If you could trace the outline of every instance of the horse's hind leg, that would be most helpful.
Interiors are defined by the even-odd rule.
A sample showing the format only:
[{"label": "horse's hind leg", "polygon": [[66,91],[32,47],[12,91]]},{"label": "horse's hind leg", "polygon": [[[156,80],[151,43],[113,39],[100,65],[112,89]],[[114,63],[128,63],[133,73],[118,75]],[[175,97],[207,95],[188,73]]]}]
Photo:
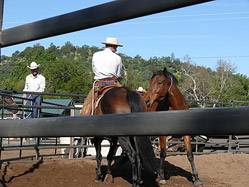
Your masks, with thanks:
[{"label": "horse's hind leg", "polygon": [[134,137],[134,141],[136,150],[136,155],[137,167],[137,171],[138,175],[137,179],[139,183],[142,183],[141,176],[141,172],[142,168],[140,156],[139,149],[137,142],[136,137]]},{"label": "horse's hind leg", "polygon": [[131,144],[130,139],[129,137],[119,137],[119,141],[122,148],[126,153],[131,163],[132,169],[132,183],[133,181],[132,187],[137,187],[139,182],[138,179],[138,173],[136,165],[136,153]]},{"label": "horse's hind leg", "polygon": [[[110,142],[110,147],[107,157],[107,174],[104,180],[104,182],[109,183],[109,180],[108,180],[112,172],[111,171],[111,165],[114,157],[117,150],[117,138],[115,138],[111,141]],[[112,177],[112,181],[113,183],[113,179]]]},{"label": "horse's hind leg", "polygon": [[136,154],[135,150],[130,151],[132,152],[127,153],[129,159],[131,163],[132,169],[132,180],[133,182],[132,187],[137,187],[139,183],[138,174],[138,170],[136,169],[138,169],[136,165]]},{"label": "horse's hind leg", "polygon": [[94,138],[93,141],[95,147],[96,153],[97,169],[96,171],[97,175],[95,181],[97,182],[102,181],[101,165],[102,158],[101,151],[101,144],[102,140],[98,138]]},{"label": "horse's hind leg", "polygon": [[195,178],[194,185],[201,185],[203,184],[201,180],[199,179],[197,171],[195,167],[194,161],[194,157],[192,152],[191,141],[191,137],[189,136],[184,136],[184,141],[185,147],[187,151],[187,157],[191,165],[194,178]]}]

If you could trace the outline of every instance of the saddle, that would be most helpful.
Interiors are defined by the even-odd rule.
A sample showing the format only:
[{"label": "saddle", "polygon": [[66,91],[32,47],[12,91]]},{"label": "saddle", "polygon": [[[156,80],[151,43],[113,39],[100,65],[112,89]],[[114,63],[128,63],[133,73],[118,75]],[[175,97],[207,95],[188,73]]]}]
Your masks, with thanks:
[{"label": "saddle", "polygon": [[99,95],[102,96],[108,91],[111,89],[112,89],[116,87],[122,87],[119,85],[113,84],[115,85],[109,85],[101,88],[99,92]]},{"label": "saddle", "polygon": [[94,103],[93,114],[98,106],[99,102],[103,96],[104,96],[106,92],[116,87],[121,87],[121,84],[116,80],[118,79],[111,79],[107,78],[109,79],[100,80],[96,82],[94,89]]}]

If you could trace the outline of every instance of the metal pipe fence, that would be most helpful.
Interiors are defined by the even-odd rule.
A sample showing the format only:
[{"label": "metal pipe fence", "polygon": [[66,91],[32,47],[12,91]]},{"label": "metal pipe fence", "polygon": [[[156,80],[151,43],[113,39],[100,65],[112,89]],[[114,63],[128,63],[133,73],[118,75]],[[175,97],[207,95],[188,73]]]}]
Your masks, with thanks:
[{"label": "metal pipe fence", "polygon": [[[19,140],[10,141],[10,138],[8,138],[4,141],[1,137],[0,142],[0,157],[1,159],[2,151],[19,151],[19,157],[15,158],[10,158],[10,160],[15,160],[24,159],[31,158],[29,159],[37,158],[41,158],[45,157],[46,155],[41,155],[40,154],[40,150],[45,149],[53,149],[55,150],[54,154],[51,154],[47,155],[48,156],[58,156],[62,155],[67,156],[67,155],[60,153],[58,154],[56,150],[58,149],[65,148],[69,149],[78,148],[71,145],[71,146],[60,144],[56,137],[56,143],[54,144],[49,143],[46,145],[44,145],[44,140],[41,139],[43,138],[34,138],[34,140],[33,144],[31,143],[29,138],[27,138],[28,141],[24,144],[23,142],[24,138],[14,138]],[[16,94],[34,94],[54,96],[59,97],[57,96],[63,97],[78,98],[82,98],[86,97],[86,95],[78,94],[61,94],[55,93],[39,92],[28,92],[12,90],[0,90],[0,96],[7,97],[12,97],[16,99],[20,99],[22,104],[17,104],[16,106],[4,104],[5,103],[0,103],[0,108],[2,108],[2,120],[4,117],[4,109],[13,110],[17,110],[22,111],[21,117],[22,116],[24,116],[24,112],[28,112],[31,111],[30,108],[47,109],[55,109],[60,110],[58,109],[71,110],[80,110],[81,108],[82,107],[68,106],[62,105],[50,102],[44,102],[42,103],[49,105],[53,105],[51,106],[38,106],[24,105],[24,100],[30,101],[34,101],[32,99],[24,98],[16,95],[12,95],[13,93]],[[24,156],[23,157],[21,152],[25,150],[36,150],[36,153],[34,157],[34,155],[30,155],[30,157]],[[2,159],[2,162],[7,160],[6,159]],[[13,142],[15,142],[14,146]]]},{"label": "metal pipe fence", "polygon": [[[36,138],[33,142],[35,144],[27,144],[23,143],[23,138],[19,138],[19,145],[13,146],[13,140],[11,145],[2,144],[3,141],[1,141],[0,158],[2,151],[19,151],[20,153],[18,158],[10,158],[9,161],[11,160],[28,159],[26,158],[32,159],[36,158],[37,159],[42,159],[47,156],[53,157],[60,156],[68,156],[68,154],[58,153],[57,150],[64,148],[71,150],[71,152],[76,149],[86,149],[94,146],[91,145],[85,145],[61,144],[56,137],[56,142],[44,144],[43,138],[37,138],[35,137],[41,137],[40,135],[34,136],[26,135],[22,137],[32,137]],[[238,153],[243,152],[248,153],[249,151],[245,148],[249,146],[249,141],[231,140],[233,139],[229,138],[223,142],[215,142],[211,136],[211,140],[205,142],[196,140],[191,143],[193,146],[194,154],[208,154],[220,152],[229,152]],[[71,109],[75,110],[81,109],[81,107],[63,106],[31,106],[19,105],[18,107],[21,109],[33,107],[36,108],[46,108]],[[36,150],[36,154],[29,157],[21,155],[23,150]],[[54,149],[54,154],[40,154],[40,150],[47,150],[50,149]],[[71,94],[62,94],[63,96],[74,97],[85,97],[85,95]],[[167,143],[168,146],[174,144],[183,144],[183,141],[177,142],[172,141]],[[181,152],[168,152],[168,155],[185,154],[185,152]],[[188,102],[203,102],[212,104],[215,102],[206,101],[202,101],[188,100]],[[233,103],[215,103],[216,104],[232,106],[234,102],[239,102],[234,100]],[[48,95],[60,96],[60,94],[46,93],[40,93]],[[199,147],[204,147],[202,146],[206,147],[204,151],[200,151]],[[0,107],[10,107],[9,105],[5,105],[1,104]],[[1,159],[0,163],[1,162],[5,162],[9,159]],[[58,126],[51,131],[54,131],[60,127]],[[9,93],[13,93],[13,91],[7,91]],[[239,149],[243,147],[244,148],[242,151]],[[23,97],[16,96],[20,99]],[[14,91],[16,93],[21,93],[17,91]],[[8,96],[10,94],[2,94]],[[44,121],[40,121],[45,125]],[[25,126],[30,125],[26,123]],[[62,121],[66,121],[63,118]],[[33,126],[37,128],[37,125]],[[213,110],[212,108],[208,111]],[[87,129],[91,128],[89,126]],[[87,121],[91,123],[91,121]],[[1,137],[2,136],[0,132]]]}]

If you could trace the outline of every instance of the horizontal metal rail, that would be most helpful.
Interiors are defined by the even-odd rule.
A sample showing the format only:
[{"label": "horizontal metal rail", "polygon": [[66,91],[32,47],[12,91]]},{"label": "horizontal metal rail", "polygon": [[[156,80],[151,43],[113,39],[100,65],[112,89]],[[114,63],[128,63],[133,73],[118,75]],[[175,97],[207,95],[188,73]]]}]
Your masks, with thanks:
[{"label": "horizontal metal rail", "polygon": [[0,103],[0,108],[3,107],[7,109],[18,110],[22,110],[24,108],[32,108],[47,109],[73,109],[78,110],[82,109],[82,107],[66,106],[42,106],[26,105],[1,105]]},{"label": "horizontal metal rail", "polygon": [[21,97],[10,95],[11,94],[29,94],[44,95],[56,96],[69,97],[85,97],[88,95],[82,94],[70,94],[56,93],[40,92],[35,92],[25,91],[9,90],[0,90],[0,95],[9,96],[13,96],[11,97],[26,99]]},{"label": "horizontal metal rail", "polygon": [[218,102],[208,101],[194,100],[187,100],[189,99],[185,100],[189,103],[189,102],[200,103],[213,104],[226,105],[233,105],[233,103],[226,103]]},{"label": "horizontal metal rail", "polygon": [[67,33],[81,30],[112,23],[125,20],[161,12],[184,7],[201,3],[207,2],[213,0],[146,0],[117,0],[119,1],[114,1],[104,4],[84,9],[66,14],[31,23],[16,27],[5,30],[2,31],[2,47],[4,47],[35,40]]},{"label": "horizontal metal rail", "polygon": [[232,100],[231,103],[244,103],[249,104],[249,101],[244,101]]},{"label": "horizontal metal rail", "polygon": [[194,135],[198,134],[207,135],[226,135],[230,134],[243,135],[249,134],[249,127],[248,123],[249,119],[249,107],[239,107],[235,108],[219,108],[179,111],[155,112],[150,112],[126,114],[112,114],[88,116],[46,118],[27,120],[0,120],[0,137],[55,137],[100,136],[115,136],[138,135],[148,135],[152,136],[165,135]]}]

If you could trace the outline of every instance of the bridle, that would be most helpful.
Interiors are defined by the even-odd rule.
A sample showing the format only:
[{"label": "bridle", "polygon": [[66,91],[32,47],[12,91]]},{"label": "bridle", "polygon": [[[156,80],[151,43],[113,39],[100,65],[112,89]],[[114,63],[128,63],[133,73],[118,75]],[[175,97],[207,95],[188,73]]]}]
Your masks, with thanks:
[{"label": "bridle", "polygon": [[[170,92],[171,88],[172,90],[173,83],[173,79],[171,75],[169,75],[170,79],[170,85],[168,89],[167,93]],[[155,102],[165,99],[165,98],[167,94],[164,96],[160,96],[153,102]],[[168,77],[164,75],[166,78]],[[160,99],[159,100],[159,98],[160,98]]]}]

